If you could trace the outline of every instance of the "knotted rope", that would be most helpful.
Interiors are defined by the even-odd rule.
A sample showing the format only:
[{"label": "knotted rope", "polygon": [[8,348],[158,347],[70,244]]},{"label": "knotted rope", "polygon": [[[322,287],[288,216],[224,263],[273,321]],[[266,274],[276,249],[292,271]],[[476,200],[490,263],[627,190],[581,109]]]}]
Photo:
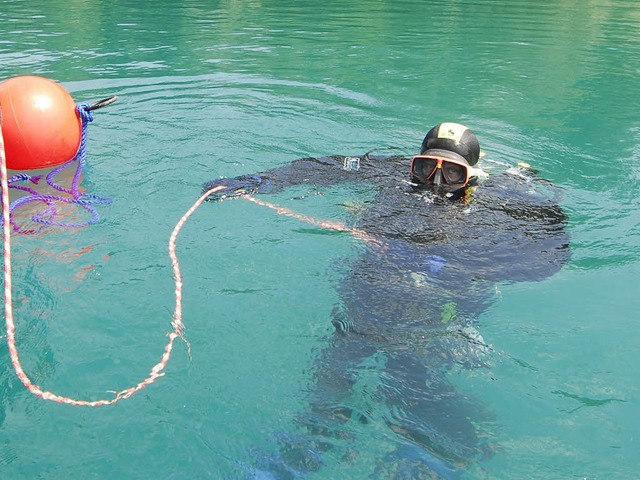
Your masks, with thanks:
[{"label": "knotted rope", "polygon": [[[93,205],[103,205],[111,203],[111,199],[93,194],[82,193],[79,188],[83,170],[86,165],[86,160],[88,129],[88,124],[93,121],[92,110],[103,106],[102,104],[78,104],[76,109],[82,121],[81,140],[78,150],[74,158],[52,170],[46,177],[46,183],[61,195],[43,194],[28,186],[23,185],[26,181],[36,185],[40,182],[42,176],[32,176],[22,173],[15,175],[8,180],[9,188],[26,192],[29,194],[12,202],[9,209],[10,214],[10,220],[15,232],[27,234],[35,233],[46,226],[81,227],[99,222],[100,217]],[[48,207],[43,211],[35,214],[30,218],[34,222],[42,226],[37,229],[25,229],[19,226],[12,214],[19,208],[27,204],[41,201]],[[56,205],[61,203],[76,205],[90,213],[90,220],[77,222],[62,222],[57,220],[58,212]],[[66,188],[56,183],[55,178],[60,172],[76,164],[76,168],[70,188]]]}]

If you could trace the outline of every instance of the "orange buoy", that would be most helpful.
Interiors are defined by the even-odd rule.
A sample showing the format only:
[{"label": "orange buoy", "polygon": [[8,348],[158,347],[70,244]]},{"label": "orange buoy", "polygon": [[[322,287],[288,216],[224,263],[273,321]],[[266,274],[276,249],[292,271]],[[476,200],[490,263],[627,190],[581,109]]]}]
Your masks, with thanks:
[{"label": "orange buoy", "polygon": [[28,170],[56,166],[72,159],[80,146],[82,123],[77,113],[74,100],[64,88],[54,81],[39,76],[19,76],[11,78],[0,83],[0,114],[2,118],[2,133],[4,138],[7,169]]}]

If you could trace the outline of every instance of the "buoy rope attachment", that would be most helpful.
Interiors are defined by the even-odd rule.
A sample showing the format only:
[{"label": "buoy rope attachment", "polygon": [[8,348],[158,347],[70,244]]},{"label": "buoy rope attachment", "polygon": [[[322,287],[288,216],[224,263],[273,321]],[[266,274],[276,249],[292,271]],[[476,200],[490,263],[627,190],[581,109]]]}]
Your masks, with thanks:
[{"label": "buoy rope attachment", "polygon": [[[34,222],[42,226],[37,229],[27,229],[20,227],[10,214],[10,220],[15,232],[26,234],[35,233],[46,226],[58,226],[72,228],[81,227],[97,223],[100,219],[99,213],[93,205],[103,205],[110,204],[112,200],[102,196],[82,192],[79,187],[86,162],[88,131],[88,124],[93,121],[92,111],[115,102],[118,97],[110,97],[93,104],[84,103],[76,105],[76,109],[81,121],[81,140],[76,154],[74,158],[55,168],[46,175],[46,183],[53,189],[60,193],[60,195],[40,193],[33,188],[23,184],[27,182],[37,185],[43,176],[32,176],[22,173],[12,176],[8,181],[9,188],[26,192],[28,195],[18,198],[11,203],[9,210],[11,214],[22,206],[35,202],[41,202],[48,206],[45,210],[35,214],[30,218]],[[58,210],[55,205],[60,203],[77,205],[88,212],[90,216],[89,220],[78,222],[62,222],[57,220]],[[57,183],[55,178],[59,173],[75,164],[76,166],[70,188],[63,187]]]}]

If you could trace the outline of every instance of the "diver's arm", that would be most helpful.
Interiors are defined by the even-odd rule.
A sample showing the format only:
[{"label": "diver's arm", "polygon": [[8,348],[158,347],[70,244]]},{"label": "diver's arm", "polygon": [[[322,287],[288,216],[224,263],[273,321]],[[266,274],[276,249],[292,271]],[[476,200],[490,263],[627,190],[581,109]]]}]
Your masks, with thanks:
[{"label": "diver's arm", "polygon": [[316,158],[301,158],[287,164],[259,173],[239,176],[229,179],[222,178],[205,183],[203,189],[203,193],[217,186],[224,186],[228,188],[220,193],[224,196],[246,193],[271,193],[280,191],[290,186],[306,184],[317,186],[328,186],[346,182],[367,182],[375,179],[377,183],[385,177],[397,176],[397,170],[394,166],[401,157],[373,156],[348,157],[338,155]]},{"label": "diver's arm", "polygon": [[358,157],[328,156],[317,158],[302,158],[285,165],[277,167],[261,173],[260,175],[266,183],[260,191],[267,193],[279,191],[290,186],[307,184],[321,186],[327,186],[348,181],[361,181],[360,169],[349,168],[348,163],[351,158],[358,158],[357,163],[363,163]]}]

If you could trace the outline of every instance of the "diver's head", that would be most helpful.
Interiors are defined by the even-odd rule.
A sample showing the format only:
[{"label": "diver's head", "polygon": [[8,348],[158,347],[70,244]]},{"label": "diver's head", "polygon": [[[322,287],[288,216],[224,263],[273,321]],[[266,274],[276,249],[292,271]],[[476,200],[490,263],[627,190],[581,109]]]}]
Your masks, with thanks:
[{"label": "diver's head", "polygon": [[443,188],[449,192],[467,186],[473,178],[473,166],[477,163],[480,156],[480,146],[477,138],[473,132],[465,126],[455,123],[441,123],[430,130],[423,140],[420,154],[413,157],[411,167],[411,173],[412,181],[421,186],[431,185]]}]

